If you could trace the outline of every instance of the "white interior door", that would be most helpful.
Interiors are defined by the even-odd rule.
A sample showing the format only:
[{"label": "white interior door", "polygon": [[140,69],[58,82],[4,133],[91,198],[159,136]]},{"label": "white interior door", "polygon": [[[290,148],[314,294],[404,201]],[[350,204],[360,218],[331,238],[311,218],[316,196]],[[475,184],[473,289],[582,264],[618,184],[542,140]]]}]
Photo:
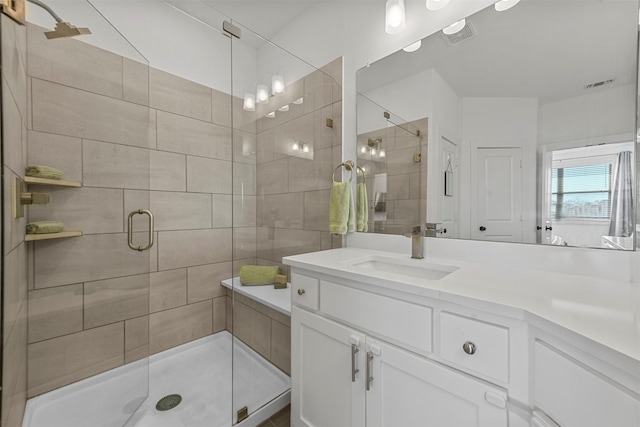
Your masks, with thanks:
[{"label": "white interior door", "polygon": [[[458,145],[441,135],[438,153],[441,167],[439,191],[439,216],[443,231],[440,236],[454,238],[459,237],[458,228],[458,206],[459,190],[458,186],[459,178],[458,167],[459,149]],[[451,181],[445,184],[445,174],[447,172],[451,172],[446,179]],[[445,194],[445,185],[449,189],[448,194]]]},{"label": "white interior door", "polygon": [[475,173],[473,180],[475,188],[474,207],[472,204],[472,238],[482,240],[518,242],[522,241],[522,153],[520,148],[477,148],[474,153]]}]

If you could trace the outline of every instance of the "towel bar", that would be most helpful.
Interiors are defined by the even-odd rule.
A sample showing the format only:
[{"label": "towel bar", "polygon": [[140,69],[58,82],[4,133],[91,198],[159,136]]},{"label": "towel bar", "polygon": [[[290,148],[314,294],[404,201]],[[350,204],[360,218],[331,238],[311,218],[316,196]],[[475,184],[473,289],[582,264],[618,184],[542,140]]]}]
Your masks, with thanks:
[{"label": "towel bar", "polygon": [[351,182],[353,177],[354,162],[352,160],[348,160],[338,165],[334,170],[332,176],[332,182],[336,182],[335,178],[335,174],[342,166],[346,169],[351,172],[349,179],[349,182]]}]

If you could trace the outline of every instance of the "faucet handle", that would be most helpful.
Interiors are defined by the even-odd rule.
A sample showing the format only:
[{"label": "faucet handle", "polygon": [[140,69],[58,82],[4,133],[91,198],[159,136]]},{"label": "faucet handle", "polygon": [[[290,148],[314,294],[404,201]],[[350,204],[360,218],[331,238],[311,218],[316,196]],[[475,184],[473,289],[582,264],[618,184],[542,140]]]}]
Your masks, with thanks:
[{"label": "faucet handle", "polygon": [[402,234],[406,237],[410,237],[421,236],[421,227],[422,226],[419,225],[411,227],[411,232]]}]

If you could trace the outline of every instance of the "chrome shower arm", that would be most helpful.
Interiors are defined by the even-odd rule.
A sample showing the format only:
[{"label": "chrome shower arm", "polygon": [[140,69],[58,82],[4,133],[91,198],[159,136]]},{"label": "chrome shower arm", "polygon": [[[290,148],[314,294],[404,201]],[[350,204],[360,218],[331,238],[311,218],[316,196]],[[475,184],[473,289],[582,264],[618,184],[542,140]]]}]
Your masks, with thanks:
[{"label": "chrome shower arm", "polygon": [[38,0],[26,0],[29,2],[44,9],[45,10],[55,19],[57,23],[60,23],[64,21],[47,5]]}]

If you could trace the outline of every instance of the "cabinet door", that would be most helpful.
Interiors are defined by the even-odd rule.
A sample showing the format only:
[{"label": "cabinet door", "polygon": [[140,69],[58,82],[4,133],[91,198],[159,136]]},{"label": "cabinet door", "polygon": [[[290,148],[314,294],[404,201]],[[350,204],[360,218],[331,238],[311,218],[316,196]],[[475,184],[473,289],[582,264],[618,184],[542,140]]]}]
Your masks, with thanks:
[{"label": "cabinet door", "polygon": [[479,380],[385,343],[367,337],[367,355],[370,351],[374,357],[370,364],[370,375],[372,379],[366,399],[367,426],[403,427],[418,426],[457,426],[461,427],[484,426],[498,427],[507,426],[506,393]]},{"label": "cabinet door", "polygon": [[[364,360],[364,336],[356,331],[293,306],[292,311],[292,403],[291,424],[296,426],[364,426],[365,422]],[[356,345],[360,350],[354,354],[352,345]],[[354,381],[353,369],[359,369]]]}]

